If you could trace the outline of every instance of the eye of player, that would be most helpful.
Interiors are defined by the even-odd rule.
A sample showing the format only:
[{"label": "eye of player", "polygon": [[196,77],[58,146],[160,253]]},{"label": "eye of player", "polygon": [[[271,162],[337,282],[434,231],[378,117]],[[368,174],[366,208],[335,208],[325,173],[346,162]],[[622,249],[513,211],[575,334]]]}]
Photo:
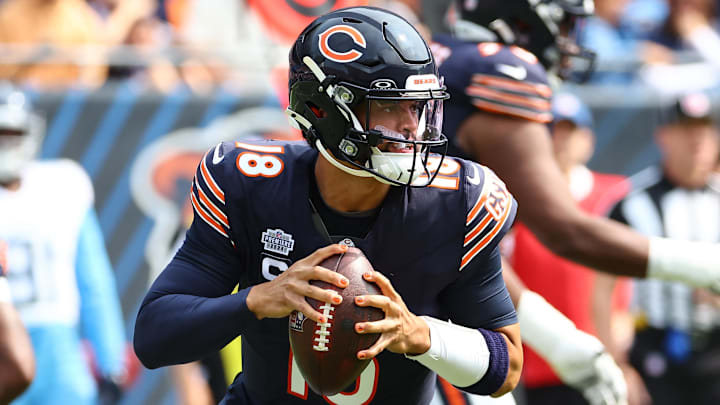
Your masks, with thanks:
[{"label": "eye of player", "polygon": [[419,119],[425,104],[425,100],[386,100],[374,99],[373,103],[377,111],[389,114],[395,113],[401,111],[405,108],[412,113]]}]

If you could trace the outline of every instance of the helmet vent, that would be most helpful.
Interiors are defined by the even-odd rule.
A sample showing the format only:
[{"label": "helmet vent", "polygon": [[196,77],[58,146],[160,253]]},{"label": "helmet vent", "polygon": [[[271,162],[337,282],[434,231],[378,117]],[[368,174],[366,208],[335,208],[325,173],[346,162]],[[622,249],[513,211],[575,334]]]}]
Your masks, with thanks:
[{"label": "helmet vent", "polygon": [[346,17],[345,17],[341,20],[346,23],[361,24],[362,22],[362,21],[357,19]]}]

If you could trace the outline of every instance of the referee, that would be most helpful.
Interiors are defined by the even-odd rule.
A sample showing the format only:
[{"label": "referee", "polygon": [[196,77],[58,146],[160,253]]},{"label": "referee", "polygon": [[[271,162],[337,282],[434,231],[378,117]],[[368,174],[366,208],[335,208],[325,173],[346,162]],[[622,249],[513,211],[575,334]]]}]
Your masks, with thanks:
[{"label": "referee", "polygon": [[[712,115],[711,100],[704,93],[685,94],[675,102],[665,121],[655,132],[655,140],[662,153],[660,166],[647,169],[632,177],[634,190],[612,209],[611,217],[630,226],[647,235],[697,241],[720,242],[720,191],[711,181],[719,152],[720,139]],[[708,292],[677,283],[654,280],[636,280],[632,305],[636,311],[636,335],[629,354],[629,362],[641,375],[654,405],[673,404],[720,404],[720,318],[719,299]]]}]

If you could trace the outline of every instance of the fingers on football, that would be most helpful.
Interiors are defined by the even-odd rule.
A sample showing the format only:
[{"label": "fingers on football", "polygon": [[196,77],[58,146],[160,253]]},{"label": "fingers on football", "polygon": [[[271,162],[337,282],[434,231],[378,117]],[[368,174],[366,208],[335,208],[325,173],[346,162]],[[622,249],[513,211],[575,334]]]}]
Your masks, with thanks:
[{"label": "fingers on football", "polygon": [[316,311],[307,301],[303,299],[302,301],[297,303],[296,309],[312,320],[317,323],[323,323],[327,321],[320,312]]},{"label": "fingers on football", "polygon": [[342,302],[342,297],[333,290],[325,289],[310,284],[306,284],[296,292],[302,296],[301,302],[305,302],[304,296],[310,298],[323,302],[335,304],[338,304]]},{"label": "fingers on football", "polygon": [[391,298],[383,295],[361,295],[355,297],[355,301],[356,305],[365,307],[370,306],[378,308],[383,310],[386,314],[391,311],[392,307],[392,303]]},{"label": "fingers on football", "polygon": [[398,324],[396,321],[388,319],[382,319],[382,320],[370,322],[359,322],[355,324],[355,328],[356,332],[364,334],[369,333],[382,333],[399,329]]},{"label": "fingers on football", "polygon": [[324,260],[336,254],[340,254],[346,252],[348,247],[345,245],[336,244],[332,244],[319,249],[318,249],[306,258],[310,263],[312,265],[316,265],[320,263]]},{"label": "fingers on football", "polygon": [[369,348],[365,350],[359,351],[356,355],[358,359],[362,360],[371,359],[375,357],[379,354],[388,346],[391,341],[391,339],[381,335],[377,342]]},{"label": "fingers on football", "polygon": [[398,293],[395,290],[388,278],[381,273],[376,271],[369,271],[363,274],[363,278],[367,281],[371,282],[375,282],[382,291],[383,295],[390,297],[392,299],[399,299],[400,297]]},{"label": "fingers on football", "polygon": [[349,283],[347,278],[338,273],[323,267],[319,266],[314,266],[310,269],[310,273],[307,277],[311,280],[316,280],[323,281],[341,288],[345,288]]}]

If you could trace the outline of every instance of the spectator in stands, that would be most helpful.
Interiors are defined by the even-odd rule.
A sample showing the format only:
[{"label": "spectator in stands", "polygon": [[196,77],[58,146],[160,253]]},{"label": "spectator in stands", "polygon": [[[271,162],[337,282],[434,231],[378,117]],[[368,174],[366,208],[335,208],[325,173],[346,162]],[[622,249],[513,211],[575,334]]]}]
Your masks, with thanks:
[{"label": "spectator in stands", "polygon": [[715,0],[668,0],[669,12],[664,22],[649,38],[655,45],[654,54],[657,61],[672,61],[673,57],[666,51],[692,51],[698,53],[703,59],[716,65],[720,66],[720,36],[718,32],[719,24],[717,18],[717,5]]},{"label": "spectator in stands", "polygon": [[639,26],[625,18],[627,9],[632,0],[595,0],[595,15],[587,19],[586,24],[580,35],[580,43],[597,53],[598,70],[592,76],[592,82],[613,83],[627,83],[634,80],[634,69],[643,60],[638,54],[641,48],[641,40],[643,33]]},{"label": "spectator in stands", "polygon": [[103,20],[105,39],[109,44],[119,44],[125,41],[129,36],[134,26],[140,21],[151,17],[157,8],[157,2],[153,0],[88,0],[88,3]]},{"label": "spectator in stands", "polygon": [[[91,47],[105,44],[102,21],[89,5],[83,0],[6,0],[0,4],[0,43],[3,47],[3,60],[0,64],[0,79],[23,83],[42,88],[54,88],[72,85],[97,86],[104,82],[107,71],[102,53]],[[68,49],[58,49],[58,47],[71,47]]]},{"label": "spectator in stands", "polygon": [[[626,189],[624,177],[591,172],[585,165],[592,155],[594,147],[593,122],[591,112],[581,100],[571,93],[560,93],[554,96],[552,105],[554,120],[552,124],[552,137],[555,159],[565,175],[573,195],[582,209],[594,214],[605,215],[608,208],[622,196]],[[540,294],[557,309],[573,321],[578,329],[594,334],[590,312],[591,289],[594,273],[588,269],[555,255],[543,246],[523,223],[516,223],[512,235],[503,242],[511,264],[526,287]],[[528,405],[553,404],[576,405],[588,405],[587,401],[580,392],[562,383],[545,360],[524,344],[525,363],[523,373]]]},{"label": "spectator in stands", "polygon": [[[172,29],[168,24],[153,16],[137,19],[128,32],[126,37],[122,42],[125,46],[114,53],[114,61],[118,63],[110,67],[109,78],[116,80],[129,79],[137,81],[145,87],[164,92],[169,92],[181,83],[182,79],[178,68],[170,58],[162,52],[169,50],[174,41]],[[132,62],[126,65],[122,62]]]},{"label": "spectator in stands", "polygon": [[[711,177],[716,166],[720,147],[719,134],[711,114],[711,100],[701,92],[680,96],[667,118],[667,122],[655,131],[655,139],[663,156],[660,164],[633,176],[633,191],[612,209],[611,217],[632,226],[648,236],[659,236],[696,241],[716,242],[720,241],[720,189],[711,185]],[[628,357],[630,363],[641,375],[655,405],[676,404],[720,404],[720,301],[707,291],[695,289],[682,284],[655,280],[636,280],[634,286],[633,307],[635,314],[635,335]]]}]

